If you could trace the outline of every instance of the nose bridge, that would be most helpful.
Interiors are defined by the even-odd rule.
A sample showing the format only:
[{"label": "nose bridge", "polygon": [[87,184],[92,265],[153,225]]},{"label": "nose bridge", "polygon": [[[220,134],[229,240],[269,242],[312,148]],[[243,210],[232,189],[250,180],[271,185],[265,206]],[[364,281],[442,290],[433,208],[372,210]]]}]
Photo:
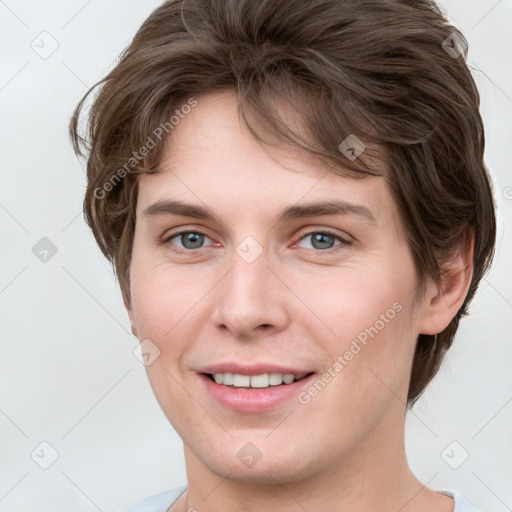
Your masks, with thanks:
[{"label": "nose bridge", "polygon": [[234,335],[238,337],[249,338],[255,334],[255,330],[262,326],[271,327],[278,330],[283,328],[287,319],[285,306],[279,298],[278,281],[273,274],[267,267],[269,261],[262,247],[259,251],[253,241],[249,240],[239,244],[232,256],[229,272],[222,281],[223,283],[219,290],[219,295],[214,314],[214,320],[217,325],[228,329]]}]

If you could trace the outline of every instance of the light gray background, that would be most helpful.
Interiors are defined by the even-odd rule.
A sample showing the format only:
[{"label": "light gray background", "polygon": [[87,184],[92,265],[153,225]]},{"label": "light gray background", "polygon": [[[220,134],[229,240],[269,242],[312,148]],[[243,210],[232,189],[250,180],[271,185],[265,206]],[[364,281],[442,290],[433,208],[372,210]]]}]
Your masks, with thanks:
[{"label": "light gray background", "polygon": [[[0,401],[0,511],[114,511],[141,498],[186,482],[181,440],[167,422],[150,389],[144,369],[132,352],[139,342],[132,336],[117,285],[81,215],[85,178],[82,165],[73,157],[66,128],[73,109],[85,90],[108,72],[139,26],[160,1],[82,0],[62,1],[0,0],[0,106],[1,184],[0,191],[1,249],[0,297],[1,317]],[[499,211],[498,250],[494,268],[483,283],[472,307],[472,317],[463,321],[453,348],[433,384],[408,416],[406,444],[411,466],[420,479],[434,489],[457,489],[484,512],[512,510],[512,385],[510,333],[512,326],[511,230],[512,226],[512,49],[512,1],[446,0],[440,4],[469,41],[469,56],[481,94],[487,141],[486,159],[493,177]],[[43,237],[48,237],[59,251],[45,263],[36,258],[31,248]],[[39,466],[52,462],[52,451],[43,442],[48,442],[59,456],[47,470]],[[44,59],[39,55],[58,43],[56,52]],[[470,457],[455,470],[464,455],[466,450]]]}]

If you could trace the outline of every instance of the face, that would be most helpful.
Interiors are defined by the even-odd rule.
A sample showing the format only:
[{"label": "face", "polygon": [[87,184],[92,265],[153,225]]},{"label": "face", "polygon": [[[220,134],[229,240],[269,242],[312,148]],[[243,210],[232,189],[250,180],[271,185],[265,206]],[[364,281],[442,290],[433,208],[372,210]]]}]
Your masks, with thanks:
[{"label": "face", "polygon": [[[134,332],[151,354],[147,374],[159,404],[193,456],[209,471],[247,482],[269,482],[269,472],[281,482],[293,481],[322,471],[381,446],[383,440],[401,431],[413,354],[422,314],[415,300],[417,282],[412,257],[396,207],[383,177],[356,180],[336,175],[304,151],[281,146],[263,148],[239,122],[234,94],[226,92],[206,95],[172,130],[159,174],[140,176],[136,225],[130,275],[132,304],[128,311]],[[321,209],[321,203],[336,203],[336,208]]]}]

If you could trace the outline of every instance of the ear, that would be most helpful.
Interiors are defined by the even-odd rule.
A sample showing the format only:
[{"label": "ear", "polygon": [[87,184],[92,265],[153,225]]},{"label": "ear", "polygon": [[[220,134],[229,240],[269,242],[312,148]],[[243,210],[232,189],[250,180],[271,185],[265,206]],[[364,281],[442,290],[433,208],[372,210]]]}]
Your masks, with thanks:
[{"label": "ear", "polygon": [[138,338],[137,330],[132,308],[131,304],[127,303],[127,299],[123,299],[126,310],[129,317],[131,328],[132,334],[136,337]]},{"label": "ear", "polygon": [[436,334],[444,330],[455,316],[461,307],[467,295],[473,274],[474,236],[468,235],[457,256],[443,265],[440,285],[436,285],[433,281],[429,281],[421,311],[419,322],[419,334]]}]

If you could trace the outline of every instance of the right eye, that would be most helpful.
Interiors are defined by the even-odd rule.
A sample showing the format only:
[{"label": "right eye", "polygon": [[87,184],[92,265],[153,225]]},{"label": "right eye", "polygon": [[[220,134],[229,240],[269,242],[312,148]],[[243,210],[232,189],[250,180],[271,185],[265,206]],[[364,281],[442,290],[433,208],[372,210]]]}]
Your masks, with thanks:
[{"label": "right eye", "polygon": [[191,251],[197,249],[202,249],[201,245],[204,241],[205,238],[209,238],[206,234],[198,231],[180,231],[180,232],[172,234],[164,240],[164,243],[170,243],[171,245],[175,245],[171,240],[177,239],[181,243],[181,247],[178,246],[181,251]]}]

